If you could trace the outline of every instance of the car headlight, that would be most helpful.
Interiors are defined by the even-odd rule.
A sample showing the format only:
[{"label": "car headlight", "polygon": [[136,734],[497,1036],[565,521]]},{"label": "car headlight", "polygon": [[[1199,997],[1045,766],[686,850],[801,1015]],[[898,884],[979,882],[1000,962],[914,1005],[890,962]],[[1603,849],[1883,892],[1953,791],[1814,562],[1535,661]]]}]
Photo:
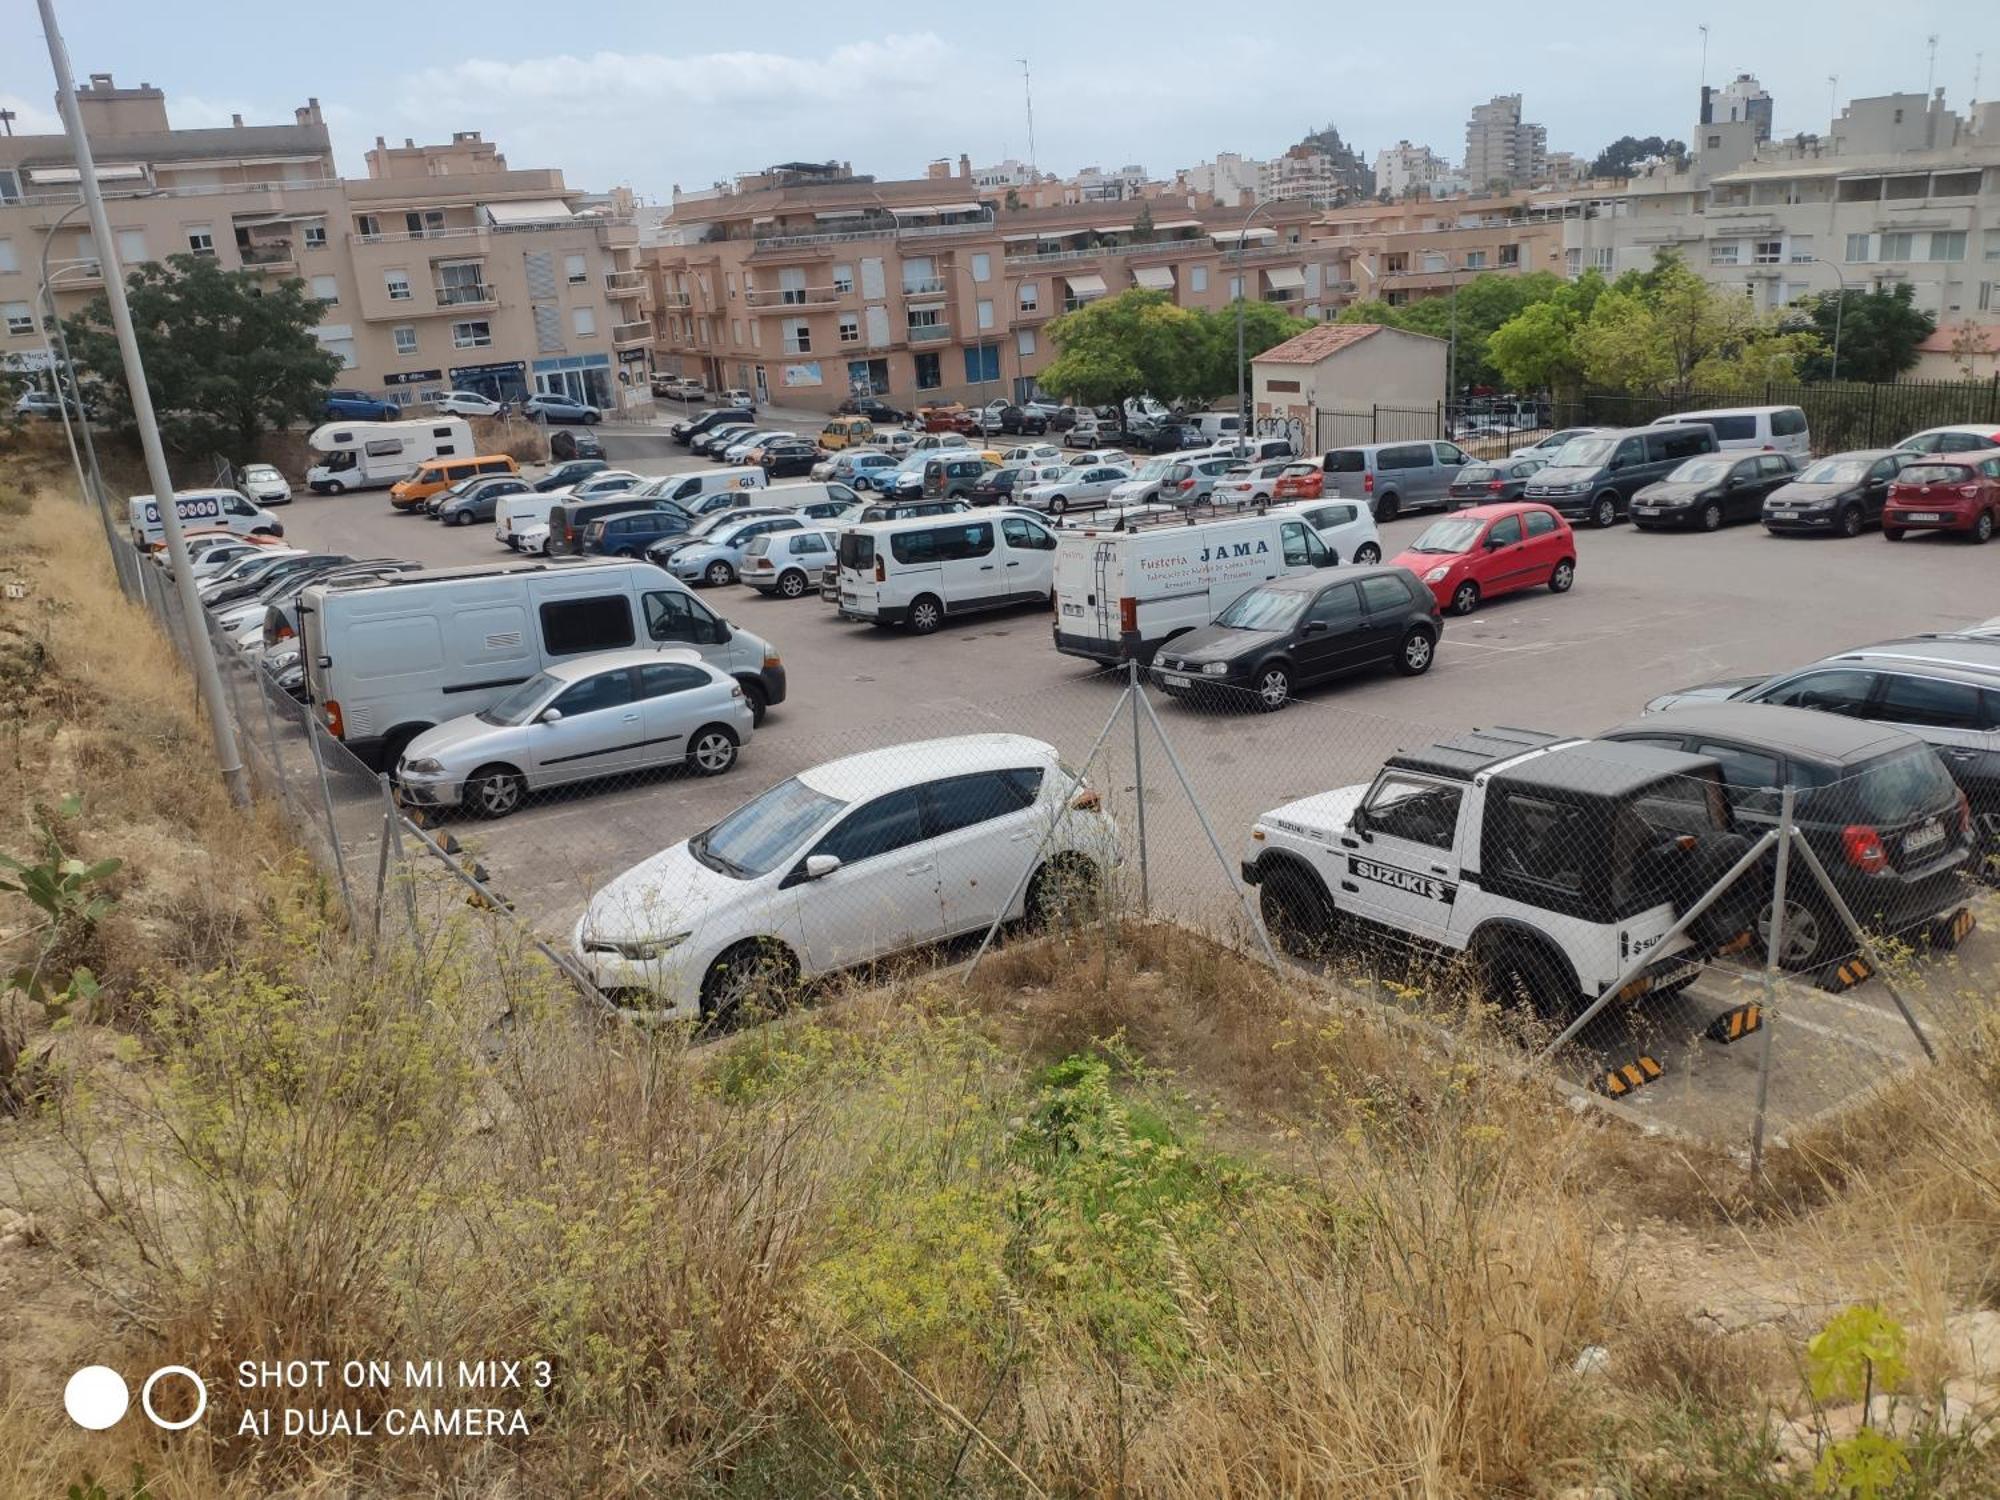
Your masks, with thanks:
[{"label": "car headlight", "polygon": [[638,961],[648,961],[656,959],[683,943],[691,936],[690,932],[685,931],[677,933],[625,943],[611,944],[622,958]]},{"label": "car headlight", "polygon": [[407,759],[402,762],[402,769],[409,773],[424,775],[433,775],[442,774],[444,770],[442,763],[434,758],[422,757],[412,760]]},{"label": "car headlight", "polygon": [[1226,676],[1229,670],[1229,664],[1225,662],[1211,662],[1204,665],[1201,670],[1204,676]]},{"label": "car headlight", "polygon": [[1449,574],[1451,565],[1444,565],[1431,569],[1424,577],[1424,582],[1433,584],[1443,581]]}]

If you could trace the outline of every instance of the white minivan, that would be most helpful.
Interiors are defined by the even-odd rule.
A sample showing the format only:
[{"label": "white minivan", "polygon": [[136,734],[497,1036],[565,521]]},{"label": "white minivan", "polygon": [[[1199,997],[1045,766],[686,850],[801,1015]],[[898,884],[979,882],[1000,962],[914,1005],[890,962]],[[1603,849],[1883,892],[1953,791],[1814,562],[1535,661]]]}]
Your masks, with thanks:
[{"label": "white minivan", "polygon": [[[248,538],[278,539],[284,535],[283,525],[272,513],[257,506],[237,490],[217,488],[175,491],[175,510],[186,538],[222,534]],[[131,540],[143,551],[165,546],[164,526],[158,504],[152,493],[129,497],[129,523]]]},{"label": "white minivan", "polygon": [[1658,417],[1649,425],[1702,424],[1714,430],[1720,451],[1774,451],[1789,454],[1802,463],[1811,457],[1809,423],[1798,406],[1762,406],[1689,411]]},{"label": "white minivan", "polygon": [[916,633],[934,632],[946,617],[1030,602],[1047,607],[1053,584],[1056,537],[1049,529],[1022,515],[981,516],[966,514],[869,523],[844,529],[840,535],[837,609],[841,617],[883,625],[905,624]]},{"label": "white minivan", "polygon": [[717,494],[736,494],[765,488],[769,480],[766,471],[759,465],[742,465],[691,473],[670,475],[653,480],[628,492],[634,500],[665,499],[695,514],[702,511],[701,501]]},{"label": "white minivan", "polygon": [[689,647],[740,683],[756,720],[787,695],[782,659],[769,642],[717,615],[663,570],[651,563],[608,559],[495,565],[330,581],[309,586],[299,600],[299,631],[310,701],[330,732],[373,769],[394,767],[411,738],[439,724],[485,708],[554,663],[589,653],[653,644]]}]

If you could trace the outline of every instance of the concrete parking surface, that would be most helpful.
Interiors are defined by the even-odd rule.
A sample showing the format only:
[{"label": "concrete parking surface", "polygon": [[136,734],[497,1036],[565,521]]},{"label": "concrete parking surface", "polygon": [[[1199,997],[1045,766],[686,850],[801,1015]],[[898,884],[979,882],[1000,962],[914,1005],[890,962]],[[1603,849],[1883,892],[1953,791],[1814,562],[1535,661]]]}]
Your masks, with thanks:
[{"label": "concrete parking surface", "polygon": [[[1577,584],[1568,595],[1529,592],[1448,621],[1435,667],[1418,680],[1375,674],[1309,692],[1302,701],[1274,715],[1197,710],[1156,697],[1156,711],[1230,860],[1258,812],[1298,796],[1369,778],[1390,751],[1473,726],[1501,724],[1587,734],[1635,715],[1652,694],[1707,678],[1786,667],[1855,644],[1915,631],[1952,629],[1992,612],[2000,551],[1936,538],[1776,539],[1751,525],[1713,534],[1641,534],[1622,524],[1607,532],[1579,531]],[[842,754],[941,735],[1003,729],[1040,736],[1080,762],[1117,702],[1123,679],[1053,650],[1049,614],[1038,609],[972,617],[924,638],[840,621],[816,596],[788,603],[737,587],[706,591],[708,603],[781,649],[790,686],[730,775],[702,781],[672,772],[558,794],[503,822],[457,828],[524,913],[546,933],[564,935],[595,887],[794,771]],[[1788,1036],[1787,1113],[1797,1118],[1834,1104],[1882,1062],[1911,1056],[1915,1045],[1874,983],[1844,997],[1819,1000]],[[486,525],[455,529],[391,510],[383,492],[301,498],[285,515],[289,541],[361,556],[399,556],[439,566],[511,561]],[[1145,774],[1154,905],[1218,921],[1236,897],[1162,756],[1148,755]],[[1682,1049],[1670,1077],[1634,1098],[1665,1115],[1740,1124],[1744,1060],[1755,1047]],[[611,464],[660,474],[704,467],[659,430],[610,427],[600,432]],[[1650,1018],[1654,1052],[1736,1001],[1740,982],[1723,975]],[[1120,729],[1097,773],[1116,805],[1133,791],[1130,729]],[[1432,519],[1418,515],[1384,527],[1384,554],[1393,555]],[[1978,966],[1986,935],[1978,932],[1959,960]],[[1596,1065],[1579,1054],[1578,1077]]]}]

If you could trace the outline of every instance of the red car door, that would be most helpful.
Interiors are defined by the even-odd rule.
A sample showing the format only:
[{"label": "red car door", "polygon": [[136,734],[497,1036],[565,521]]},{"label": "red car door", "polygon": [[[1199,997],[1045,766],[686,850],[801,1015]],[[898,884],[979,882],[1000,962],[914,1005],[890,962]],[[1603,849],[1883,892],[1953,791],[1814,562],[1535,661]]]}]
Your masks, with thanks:
[{"label": "red car door", "polygon": [[1478,582],[1483,596],[1489,598],[1525,587],[1524,576],[1528,567],[1527,551],[1520,514],[1510,514],[1494,520],[1478,544],[1481,550],[1474,563],[1474,577]]},{"label": "red car door", "polygon": [[1523,512],[1525,538],[1525,577],[1522,587],[1532,587],[1547,582],[1557,565],[1568,555],[1571,544],[1565,534],[1561,520],[1550,511],[1536,509]]}]

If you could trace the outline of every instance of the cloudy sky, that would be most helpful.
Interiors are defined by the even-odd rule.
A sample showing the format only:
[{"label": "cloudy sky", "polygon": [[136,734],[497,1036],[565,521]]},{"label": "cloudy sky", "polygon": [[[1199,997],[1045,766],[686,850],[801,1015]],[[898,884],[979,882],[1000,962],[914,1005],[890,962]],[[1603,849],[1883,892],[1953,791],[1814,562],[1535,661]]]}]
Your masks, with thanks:
[{"label": "cloudy sky", "polygon": [[[1833,75],[1842,97],[1925,87],[1930,34],[1938,36],[1935,80],[1956,108],[1972,98],[1978,49],[1993,42],[1983,93],[2000,94],[2000,38],[1990,0],[1821,1],[1810,15],[1791,5],[1541,3],[1530,7],[1432,0],[1419,27],[1395,25],[1393,10],[1270,0],[1246,13],[1168,3],[1137,23],[1126,7],[1065,4],[883,7],[769,0],[744,10],[611,0],[577,7],[498,0],[447,6],[356,0],[311,9],[282,0],[58,0],[75,70],[164,87],[176,126],[285,122],[309,94],[321,98],[343,172],[359,176],[372,138],[445,140],[454,129],[481,129],[518,167],[558,165],[580,187],[625,183],[656,200],[779,160],[841,158],[881,177],[918,175],[929,158],[969,153],[976,165],[1030,154],[1019,57],[1032,65],[1036,160],[1047,171],[1140,162],[1156,177],[1227,150],[1271,155],[1328,120],[1369,154],[1404,137],[1459,158],[1467,108],[1499,92],[1522,92],[1527,116],[1547,126],[1551,148],[1591,155],[1619,134],[1689,136],[1703,64],[1701,24],[1708,21],[1707,77],[1712,84],[1752,70],[1775,96],[1779,133],[1824,129]],[[17,111],[16,130],[55,130],[51,77],[34,5],[0,4],[0,106]],[[1223,34],[1232,13],[1251,20],[1242,34]]]}]

